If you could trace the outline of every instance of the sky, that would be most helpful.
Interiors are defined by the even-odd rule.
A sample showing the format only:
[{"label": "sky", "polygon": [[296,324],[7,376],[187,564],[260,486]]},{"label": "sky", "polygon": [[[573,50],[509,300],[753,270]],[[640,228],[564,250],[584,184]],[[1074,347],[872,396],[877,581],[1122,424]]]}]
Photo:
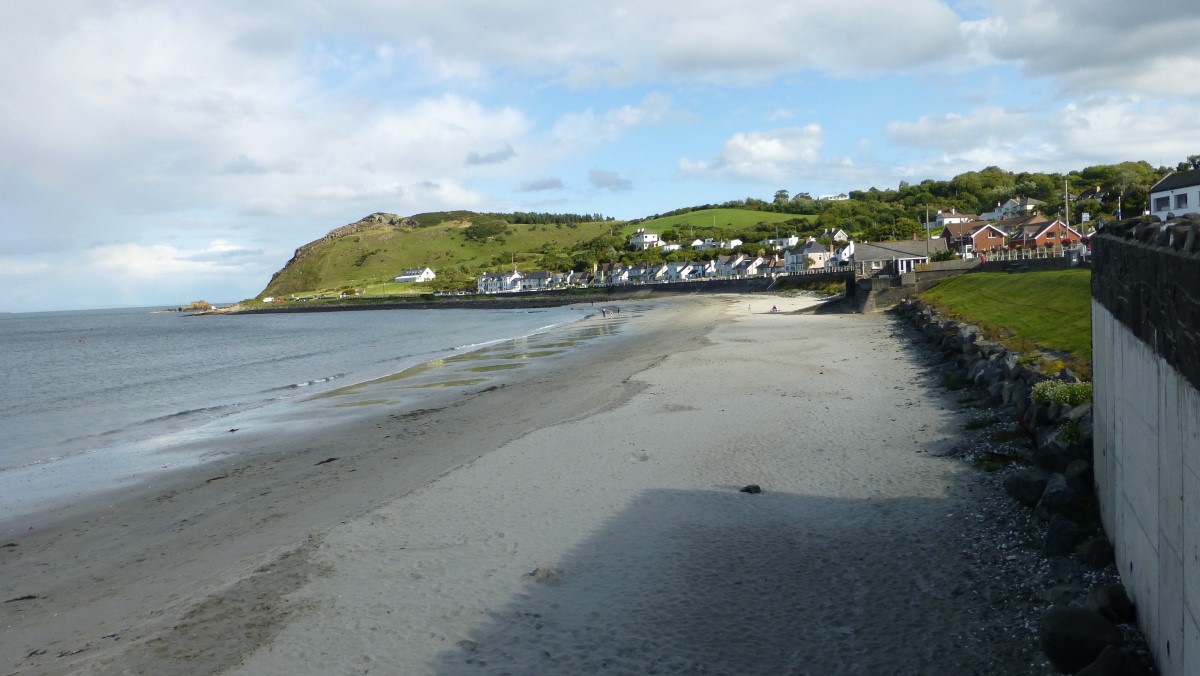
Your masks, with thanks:
[{"label": "sky", "polygon": [[544,0],[298,0],[294,2],[133,0],[0,1],[0,313],[235,301],[256,295],[299,246],[376,211],[404,215],[443,210],[597,213],[628,220],[693,205],[807,192],[814,196],[950,177],[994,165],[1012,171],[1066,172],[1092,165],[1142,160],[1169,167],[1200,151],[1200,7],[1196,0],[922,0],[554,1]]}]

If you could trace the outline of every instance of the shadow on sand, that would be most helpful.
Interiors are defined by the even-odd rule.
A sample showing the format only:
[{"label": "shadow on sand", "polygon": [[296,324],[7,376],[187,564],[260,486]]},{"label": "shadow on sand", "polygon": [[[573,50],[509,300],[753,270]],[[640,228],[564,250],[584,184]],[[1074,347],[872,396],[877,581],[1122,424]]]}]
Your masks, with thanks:
[{"label": "shadow on sand", "polygon": [[641,495],[561,561],[531,566],[524,593],[489,613],[490,621],[438,657],[430,672],[442,674],[833,674],[1032,673],[1028,636],[998,642],[995,635],[1013,636],[1012,618],[990,608],[1007,589],[980,567],[965,534],[976,515],[959,514],[973,489],[969,479],[959,479],[942,498],[842,499],[767,492],[756,495],[741,493],[736,486],[714,486],[712,491],[656,490]]}]

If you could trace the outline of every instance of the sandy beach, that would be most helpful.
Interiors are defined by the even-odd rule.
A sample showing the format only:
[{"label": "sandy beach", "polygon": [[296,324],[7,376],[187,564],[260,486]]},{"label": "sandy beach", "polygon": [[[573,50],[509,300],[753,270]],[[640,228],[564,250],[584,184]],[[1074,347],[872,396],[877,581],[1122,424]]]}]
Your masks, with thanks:
[{"label": "sandy beach", "polygon": [[621,315],[589,318],[574,330],[593,332],[586,346],[554,355],[554,338],[520,348],[551,354],[529,368],[504,372],[495,383],[445,379],[422,408],[397,413],[374,403],[390,382],[342,394],[362,406],[323,409],[299,434],[280,434],[288,421],[274,421],[208,442],[221,460],[0,528],[0,600],[34,597],[0,604],[0,674],[932,674],[1042,674],[1046,670],[1020,610],[998,601],[1010,591],[981,536],[992,519],[981,500],[998,489],[960,461],[943,456],[963,430],[953,396],[936,388],[924,358],[896,321],[885,315],[791,314],[812,299],[755,295],[678,298],[639,312],[626,300]]}]

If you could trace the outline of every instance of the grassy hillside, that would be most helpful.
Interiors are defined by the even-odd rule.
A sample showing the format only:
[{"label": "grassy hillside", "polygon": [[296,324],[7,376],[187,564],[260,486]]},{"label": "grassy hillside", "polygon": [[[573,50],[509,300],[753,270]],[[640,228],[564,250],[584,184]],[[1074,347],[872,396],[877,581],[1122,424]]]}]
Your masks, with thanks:
[{"label": "grassy hillside", "polygon": [[1085,374],[1090,373],[1091,356],[1090,269],[1017,273],[974,273],[952,278],[920,295],[921,300],[940,309],[945,315],[978,325],[991,337],[1018,351],[1046,350],[1062,354],[1066,362]]},{"label": "grassy hillside", "polygon": [[728,208],[698,210],[687,213],[646,220],[626,226],[623,231],[630,235],[639,227],[658,233],[673,229],[688,240],[695,238],[732,236],[754,230],[763,224],[773,226],[778,224],[780,237],[789,235],[794,231],[798,232],[806,227],[815,227],[817,217],[813,216]]},{"label": "grassy hillside", "polygon": [[316,294],[350,288],[371,289],[371,295],[379,295],[379,286],[390,283],[405,268],[428,266],[437,271],[438,279],[433,285],[389,285],[388,292],[401,294],[429,292],[438,286],[461,286],[477,276],[481,270],[498,268],[540,260],[544,251],[568,248],[620,228],[623,222],[599,222],[551,224],[506,224],[495,236],[470,238],[467,230],[472,224],[497,222],[494,216],[464,212],[455,212],[437,215],[425,214],[405,220],[405,225],[371,223],[349,234],[328,237],[301,248],[303,253],[288,263],[270,282],[259,296],[285,296],[293,294]]}]

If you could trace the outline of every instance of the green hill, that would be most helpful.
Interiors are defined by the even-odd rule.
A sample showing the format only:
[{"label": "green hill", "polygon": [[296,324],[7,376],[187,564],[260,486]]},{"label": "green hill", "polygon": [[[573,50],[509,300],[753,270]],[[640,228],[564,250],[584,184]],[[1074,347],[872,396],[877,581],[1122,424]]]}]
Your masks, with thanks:
[{"label": "green hill", "polygon": [[[430,292],[436,288],[462,288],[470,286],[481,271],[498,269],[516,264],[526,267],[541,264],[547,253],[570,250],[578,244],[619,230],[623,223],[610,221],[512,223],[503,215],[459,211],[432,213],[406,217],[383,213],[373,214],[355,223],[337,228],[318,240],[303,245],[280,271],[276,273],[258,297],[300,295],[317,295],[351,289],[367,289],[372,296],[384,291],[397,294]],[[439,277],[433,285],[389,284],[403,269],[424,266],[434,269]]]},{"label": "green hill", "polygon": [[817,216],[754,210],[742,208],[708,208],[645,220],[627,226],[623,229],[628,235],[638,228],[643,228],[660,233],[673,230],[688,241],[697,238],[713,237],[718,238],[732,234],[756,231],[772,234],[777,225],[780,237],[816,228]]}]

